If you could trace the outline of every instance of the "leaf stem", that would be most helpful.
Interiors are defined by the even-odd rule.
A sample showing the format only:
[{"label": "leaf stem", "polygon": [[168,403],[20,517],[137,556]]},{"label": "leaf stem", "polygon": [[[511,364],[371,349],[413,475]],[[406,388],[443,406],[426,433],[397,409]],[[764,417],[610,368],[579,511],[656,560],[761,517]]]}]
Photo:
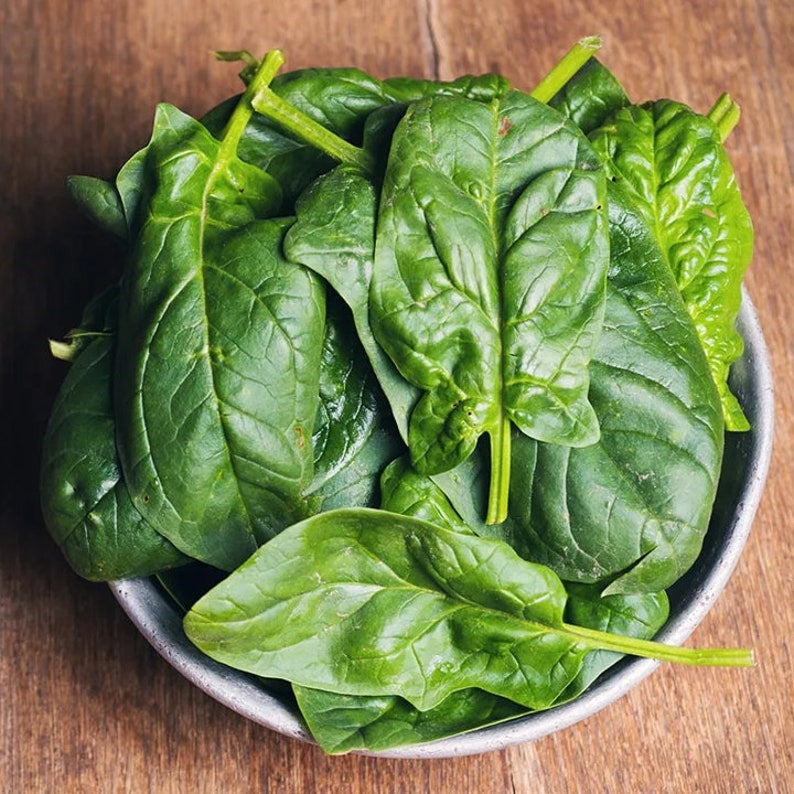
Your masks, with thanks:
[{"label": "leaf stem", "polygon": [[548,103],[559,91],[594,54],[603,45],[600,36],[588,36],[577,42],[558,62],[529,95],[543,103]]},{"label": "leaf stem", "polygon": [[[314,147],[321,150],[332,158],[343,163],[353,165],[370,174],[374,172],[374,164],[369,153],[338,136],[278,96],[266,84],[252,92],[251,104],[256,111],[276,122],[287,131]],[[250,88],[255,88],[253,82]]]},{"label": "leaf stem", "polygon": [[566,624],[562,627],[569,633],[582,640],[584,644],[594,649],[613,651],[648,658],[695,666],[712,666],[745,667],[754,666],[753,652],[748,649],[700,649],[684,648],[651,641],[610,634],[596,630]]},{"label": "leaf stem", "polygon": [[499,429],[495,432],[490,433],[491,451],[491,468],[489,498],[486,520],[486,524],[499,524],[506,520],[508,512],[508,503],[511,469],[511,427],[509,419],[501,418]]},{"label": "leaf stem", "polygon": [[221,135],[221,143],[220,160],[226,159],[236,153],[237,147],[245,129],[248,124],[253,113],[251,99],[256,92],[266,89],[284,62],[283,54],[277,50],[269,51],[253,76],[249,85],[237,104]]},{"label": "leaf stem", "polygon": [[237,51],[212,51],[212,55],[219,61],[227,62],[242,61],[245,65],[239,73],[241,80],[247,85],[251,82],[260,66],[259,60],[255,58],[249,50],[239,50]]},{"label": "leaf stem", "polygon": [[723,93],[714,104],[707,116],[717,127],[720,135],[721,142],[725,141],[738,122],[740,117],[740,109],[738,104],[734,102],[728,93]]}]

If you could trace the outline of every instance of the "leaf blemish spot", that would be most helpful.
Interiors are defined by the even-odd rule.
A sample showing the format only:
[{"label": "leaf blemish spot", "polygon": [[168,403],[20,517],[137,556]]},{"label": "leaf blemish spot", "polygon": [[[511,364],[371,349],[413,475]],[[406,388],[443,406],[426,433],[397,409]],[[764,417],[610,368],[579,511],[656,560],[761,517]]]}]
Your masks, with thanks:
[{"label": "leaf blemish spot", "polygon": [[505,137],[508,132],[511,128],[512,124],[507,116],[503,116],[501,120],[499,127],[498,132],[499,137]]}]

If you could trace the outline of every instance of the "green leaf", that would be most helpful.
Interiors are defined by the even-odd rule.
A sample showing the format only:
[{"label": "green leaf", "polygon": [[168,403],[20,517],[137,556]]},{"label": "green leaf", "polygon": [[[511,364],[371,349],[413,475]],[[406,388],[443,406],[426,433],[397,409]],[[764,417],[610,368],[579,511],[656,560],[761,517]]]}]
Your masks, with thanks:
[{"label": "green leaf", "polygon": [[329,295],[328,314],[320,371],[318,413],[312,442],[314,457],[314,479],[306,492],[314,506],[314,512],[345,506],[375,506],[378,501],[378,481],[385,466],[405,450],[379,387],[355,332],[349,311],[335,295]]},{"label": "green leaf", "polygon": [[68,176],[67,181],[67,190],[80,209],[91,221],[104,230],[123,239],[127,239],[128,233],[128,228],[123,206],[118,191],[114,185],[104,180],[88,176]]},{"label": "green leaf", "polygon": [[753,230],[716,124],[675,101],[661,100],[638,107],[627,107],[617,112],[604,126],[592,133],[591,139],[610,177],[644,217],[665,257],[695,325],[721,399],[727,430],[745,430],[750,427],[735,397],[730,392],[727,382],[730,365],[741,355],[743,343],[734,326],[741,302],[740,282],[752,256]]},{"label": "green leaf", "polygon": [[352,509],[326,512],[287,529],[256,552],[246,563],[196,603],[183,620],[186,634],[197,647],[216,660],[253,674],[284,679],[302,686],[350,695],[399,695],[422,712],[436,706],[452,693],[474,686],[532,709],[551,705],[577,677],[586,652],[598,648],[693,664],[745,665],[752,662],[748,652],[739,650],[699,651],[655,644],[563,623],[566,595],[562,584],[550,569],[521,560],[507,544],[447,530],[418,520],[382,511]]},{"label": "green leaf", "polygon": [[284,252],[288,259],[306,266],[324,278],[350,308],[358,336],[391,407],[394,418],[403,437],[407,441],[407,418],[419,395],[418,390],[405,381],[376,341],[370,326],[368,305],[373,263],[377,198],[373,182],[351,166],[340,166],[319,179],[303,193],[296,206],[296,222],[287,234],[284,243]]},{"label": "green leaf", "polygon": [[146,157],[146,186],[140,205],[134,253],[124,275],[120,312],[116,388],[116,405],[120,458],[137,509],[164,535],[188,555],[224,569],[233,569],[265,539],[309,511],[299,497],[312,478],[312,438],[316,409],[324,320],[324,294],[316,276],[283,260],[281,245],[289,220],[258,220],[279,208],[281,190],[271,177],[236,157],[237,141],[252,112],[244,98],[219,142],[202,125],[169,106],[160,106]]},{"label": "green leaf", "polygon": [[624,90],[613,74],[596,59],[591,57],[550,101],[549,105],[575,124],[586,134],[602,125],[606,119],[619,109],[628,105],[630,101]]},{"label": "green leaf", "polygon": [[408,432],[412,461],[421,472],[435,473],[451,469],[471,454],[481,433],[489,433],[492,441],[492,486],[496,481],[496,500],[503,501],[507,483],[502,467],[509,462],[507,421],[515,423],[525,434],[555,443],[582,446],[598,439],[598,424],[587,398],[589,360],[600,330],[608,255],[604,181],[596,159],[579,132],[552,110],[523,94],[512,92],[487,105],[457,98],[433,98],[413,104],[395,132],[380,204],[369,314],[375,335],[405,379],[425,392],[410,416]]},{"label": "green leaf", "polygon": [[385,79],[383,85],[392,102],[408,104],[430,96],[456,96],[487,103],[507,93],[510,89],[510,83],[505,77],[495,74],[485,74],[481,75],[464,75],[450,82],[401,77]]},{"label": "green leaf", "polygon": [[451,694],[437,706],[425,711],[420,711],[398,696],[377,696],[367,697],[337,694],[295,685],[293,689],[301,712],[314,739],[328,754],[340,754],[358,750],[379,751],[436,740],[501,722],[527,713],[526,709],[510,701],[473,688]]},{"label": "green leaf", "polygon": [[[666,263],[646,223],[617,189],[611,186],[609,203],[611,255],[604,326],[591,366],[590,398],[602,429],[598,443],[578,450],[540,443],[514,433],[509,521],[494,530],[474,524],[477,532],[498,533],[523,555],[550,566],[565,580],[590,583],[610,581],[608,593],[656,592],[670,586],[691,566],[700,551],[709,520],[721,467],[724,432],[718,396],[695,332]],[[478,480],[483,461],[455,469],[458,480],[455,488],[436,478],[455,508],[472,524],[481,513],[484,497]]]},{"label": "green leaf", "polygon": [[47,527],[75,571],[86,579],[103,580],[141,576],[184,563],[187,558],[145,520],[135,508],[121,474],[115,443],[115,424],[112,407],[112,378],[115,322],[109,327],[110,318],[115,319],[115,298],[118,291],[114,290],[89,306],[81,327],[87,334],[92,328],[102,329],[102,334],[83,338],[83,344],[61,387],[53,409],[43,443],[40,488],[43,514]]},{"label": "green leaf", "polygon": [[472,534],[473,530],[460,518],[442,491],[430,478],[415,471],[407,459],[401,458],[390,464],[385,470],[381,478],[381,487],[382,495],[380,507],[384,510],[423,520],[438,526],[466,534]]}]

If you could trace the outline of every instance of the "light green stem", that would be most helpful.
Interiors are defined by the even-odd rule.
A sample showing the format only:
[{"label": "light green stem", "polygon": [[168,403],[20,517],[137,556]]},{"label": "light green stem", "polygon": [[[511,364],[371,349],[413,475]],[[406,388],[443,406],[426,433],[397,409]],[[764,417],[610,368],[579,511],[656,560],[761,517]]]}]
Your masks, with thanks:
[{"label": "light green stem", "polygon": [[530,95],[537,100],[545,104],[549,102],[559,91],[576,73],[600,48],[602,44],[601,38],[597,36],[590,36],[582,39],[573,46],[540,82]]},{"label": "light green stem", "polygon": [[242,61],[245,65],[239,73],[240,78],[247,86],[255,76],[260,64],[259,60],[254,57],[248,50],[239,50],[237,51],[214,51],[212,53],[217,60],[227,62]]},{"label": "light green stem", "polygon": [[[290,104],[274,93],[268,86],[264,84],[262,88],[253,91],[251,102],[257,112],[276,122],[288,132],[303,140],[310,145],[322,151],[337,161],[355,166],[367,173],[374,173],[374,164],[370,155],[367,151],[353,145],[330,131]],[[273,53],[268,53],[266,60]],[[251,88],[255,88],[253,82]]]},{"label": "light green stem", "polygon": [[693,649],[667,645],[651,641],[611,634],[592,629],[567,624],[563,624],[564,630],[592,648],[689,665],[702,666],[748,667],[754,665],[753,652],[748,649]]},{"label": "light green stem", "polygon": [[497,431],[490,433],[491,451],[491,467],[489,497],[486,520],[486,524],[499,524],[506,520],[508,512],[508,501],[511,471],[511,427],[509,419],[503,418]]},{"label": "light green stem", "polygon": [[734,102],[728,93],[723,93],[718,99],[707,115],[710,120],[717,126],[720,136],[721,142],[725,141],[738,122],[740,117],[740,109],[737,103]]},{"label": "light green stem", "polygon": [[241,137],[253,114],[252,99],[257,93],[263,90],[269,90],[268,86],[284,62],[283,54],[276,49],[267,54],[259,66],[245,92],[236,106],[223,131],[221,138],[222,142],[220,156],[220,160],[235,154]]}]

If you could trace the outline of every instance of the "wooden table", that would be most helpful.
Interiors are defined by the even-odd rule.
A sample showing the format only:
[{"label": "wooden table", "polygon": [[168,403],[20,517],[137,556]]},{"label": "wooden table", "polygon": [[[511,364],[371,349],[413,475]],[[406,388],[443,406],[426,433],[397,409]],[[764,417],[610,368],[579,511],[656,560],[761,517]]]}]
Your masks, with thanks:
[{"label": "wooden table", "polygon": [[[792,122],[790,85],[794,76],[793,6],[790,1],[698,0],[533,3],[522,0],[480,3],[474,0],[245,2],[8,0],[0,6],[0,186],[0,309],[5,470],[0,529],[0,792],[481,792],[791,792],[794,728],[792,697],[794,435],[789,395],[794,388],[792,329]],[[664,667],[621,701],[583,723],[542,741],[479,757],[421,762],[326,757],[319,751],[249,723],[193,688],[152,650],[129,623],[105,587],[81,582],[67,567],[41,524],[36,485],[40,438],[64,366],[48,356],[46,340],[70,327],[86,300],[119,275],[119,251],[79,217],[66,198],[63,178],[73,172],[108,176],[147,139],[155,102],[165,98],[195,116],[238,88],[233,67],[215,64],[207,53],[216,48],[285,49],[289,65],[355,65],[383,76],[401,74],[450,78],[464,72],[500,71],[528,89],[574,40],[587,33],[605,34],[603,57],[637,99],[672,95],[703,111],[727,88],[743,107],[743,121],[728,143],[756,228],[758,246],[748,285],[763,320],[779,394],[776,449],[767,490],[742,560],[723,596],[692,639],[701,646],[748,644],[755,647],[759,665],[750,672]]]}]

